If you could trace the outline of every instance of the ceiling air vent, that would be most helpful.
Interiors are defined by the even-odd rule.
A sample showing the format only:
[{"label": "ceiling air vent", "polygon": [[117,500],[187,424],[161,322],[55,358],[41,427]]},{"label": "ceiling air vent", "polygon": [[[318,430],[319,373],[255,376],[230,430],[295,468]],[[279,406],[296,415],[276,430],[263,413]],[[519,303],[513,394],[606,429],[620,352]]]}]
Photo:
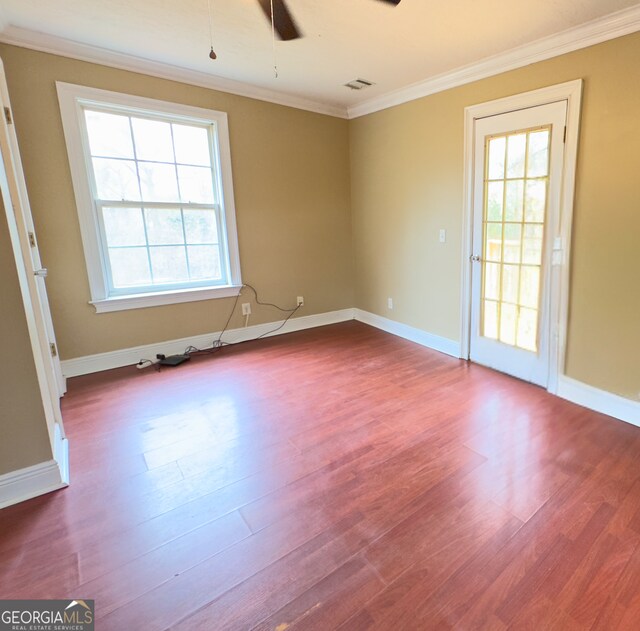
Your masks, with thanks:
[{"label": "ceiling air vent", "polygon": [[374,85],[374,83],[367,80],[362,79],[358,78],[348,82],[349,83],[343,84],[347,87],[353,90],[360,90],[368,87]]}]

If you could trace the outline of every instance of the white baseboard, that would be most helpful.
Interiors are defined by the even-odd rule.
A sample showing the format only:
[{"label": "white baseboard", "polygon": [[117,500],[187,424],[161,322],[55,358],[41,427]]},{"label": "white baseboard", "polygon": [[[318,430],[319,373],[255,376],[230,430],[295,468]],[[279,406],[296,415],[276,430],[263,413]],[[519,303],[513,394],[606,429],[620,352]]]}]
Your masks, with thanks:
[{"label": "white baseboard", "polygon": [[582,406],[640,427],[640,402],[634,401],[591,386],[565,376],[559,376],[557,396]]},{"label": "white baseboard", "polygon": [[69,485],[68,440],[62,437],[59,427],[56,425],[54,452],[54,459],[5,474],[0,477],[0,509],[65,487]]},{"label": "white baseboard", "polygon": [[[562,398],[587,408],[640,427],[640,403],[588,385],[565,376],[559,376],[557,392],[552,393]],[[459,343],[383,317],[360,309],[355,309],[355,319],[362,322],[427,347],[458,358],[460,357],[460,348]]]},{"label": "white baseboard", "polygon": [[[315,315],[293,318],[281,329],[271,333],[282,321],[229,330],[224,335],[223,340],[230,342],[246,341],[267,333],[266,337],[342,322],[354,319],[379,329],[456,358],[460,357],[460,343],[360,309],[344,309]],[[182,353],[189,345],[201,348],[208,347],[218,337],[219,331],[202,335],[135,347],[62,361],[63,374],[67,378],[135,364],[142,358],[154,359],[157,353],[171,354]],[[640,403],[593,387],[564,376],[559,376],[557,396],[594,410],[635,425],[640,426]],[[68,483],[68,461],[64,456],[67,452],[66,439],[60,441],[62,456],[53,461],[0,477],[0,507],[7,505],[4,501],[3,485],[7,476],[18,475],[25,476],[25,486],[32,477],[43,475],[44,469],[54,463],[58,472],[58,486],[49,489],[60,488]],[[40,494],[36,492],[31,497]]]},{"label": "white baseboard", "polygon": [[[161,342],[61,361],[64,376],[68,378],[135,364],[142,359],[154,359],[157,354],[169,355],[183,353],[187,347],[206,348],[211,346],[213,341],[218,338],[220,332],[212,332],[206,334]],[[354,316],[354,309],[344,309],[335,311],[312,315],[292,318],[278,331],[270,332],[278,327],[283,321],[272,322],[236,329],[229,330],[224,333],[223,341],[232,343],[250,340],[262,335],[266,337],[352,320]]]},{"label": "white baseboard", "polygon": [[361,322],[429,348],[457,358],[460,358],[460,346],[459,342],[433,334],[427,332],[405,324],[359,309],[355,309],[355,319]]}]

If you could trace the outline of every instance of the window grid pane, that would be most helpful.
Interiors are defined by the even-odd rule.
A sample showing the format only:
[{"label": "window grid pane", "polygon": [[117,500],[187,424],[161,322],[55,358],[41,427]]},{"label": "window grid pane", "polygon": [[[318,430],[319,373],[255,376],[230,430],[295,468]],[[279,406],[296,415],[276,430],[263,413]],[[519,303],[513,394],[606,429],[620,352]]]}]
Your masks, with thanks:
[{"label": "window grid pane", "polygon": [[[188,206],[176,208],[157,208],[104,205],[101,209],[102,229],[107,246],[112,288],[117,291],[128,288],[160,285],[185,284],[220,283],[224,281],[221,246],[218,237],[219,213],[216,207],[192,209]],[[194,215],[205,225],[205,230],[192,230],[188,233],[184,219]],[[131,232],[123,233],[119,214],[124,216],[124,222],[130,222],[132,217],[138,217]],[[146,260],[144,266],[140,257],[143,252]],[[131,278],[127,278],[127,268],[131,273]],[[192,263],[195,259],[196,267],[192,270]]]},{"label": "window grid pane", "polygon": [[133,158],[133,147],[130,130],[130,125],[128,117],[124,115],[98,111],[86,110],[86,117],[87,128],[90,144],[90,154],[95,157],[114,158]]},{"label": "window grid pane", "polygon": [[[117,167],[117,161],[135,160],[140,196],[129,197],[133,192],[130,188],[117,187],[117,195],[105,196],[100,192],[113,193],[112,189],[101,190],[99,185],[97,199],[119,201],[145,199],[149,201],[175,201],[199,203],[218,203],[215,182],[215,164],[211,151],[211,140],[212,126],[181,123],[141,116],[109,113],[85,107],[85,119],[88,136],[90,157],[108,159]],[[108,146],[103,134],[99,135],[98,123],[108,123],[112,118],[123,119],[128,123],[129,133],[125,138],[119,119],[118,136],[123,147],[113,147],[114,138]],[[189,190],[183,192],[185,197],[179,196],[180,182],[179,172],[183,173],[182,178],[187,183],[191,180]],[[173,169],[175,178],[167,181],[167,166]],[[94,166],[94,176],[97,182],[99,174]],[[154,192],[154,185],[162,187],[159,191]],[[199,199],[189,199],[192,194]],[[194,158],[188,159],[191,151]],[[178,197],[173,199],[177,192]]]},{"label": "window grid pane", "polygon": [[483,258],[481,324],[481,334],[486,337],[533,352],[537,352],[537,344],[544,230],[548,194],[550,126],[488,138],[486,145],[485,162],[485,198],[483,224]]},{"label": "window grid pane", "polygon": [[217,194],[215,164],[212,147],[213,125],[180,123],[168,118],[112,112],[86,107],[85,118],[91,167],[93,171],[101,235],[107,260],[110,286],[116,293],[134,288],[222,284],[226,281],[226,267],[222,265],[224,241],[220,239],[221,220]]}]

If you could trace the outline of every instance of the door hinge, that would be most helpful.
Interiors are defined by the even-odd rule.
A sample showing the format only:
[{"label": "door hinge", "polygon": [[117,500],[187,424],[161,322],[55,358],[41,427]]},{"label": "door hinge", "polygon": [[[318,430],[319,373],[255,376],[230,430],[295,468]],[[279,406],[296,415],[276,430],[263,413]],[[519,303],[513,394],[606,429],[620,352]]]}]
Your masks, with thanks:
[{"label": "door hinge", "polygon": [[54,343],[50,343],[50,346],[51,354],[53,357],[57,357],[58,353],[57,351],[56,344]]},{"label": "door hinge", "polygon": [[563,135],[563,143],[566,143],[567,135],[567,127],[565,124]]},{"label": "door hinge", "polygon": [[33,232],[29,232],[28,234],[29,242],[31,247],[34,248],[36,247],[36,243],[35,236]]},{"label": "door hinge", "polygon": [[11,111],[9,107],[4,107],[4,111],[5,117],[7,124],[13,124]]}]

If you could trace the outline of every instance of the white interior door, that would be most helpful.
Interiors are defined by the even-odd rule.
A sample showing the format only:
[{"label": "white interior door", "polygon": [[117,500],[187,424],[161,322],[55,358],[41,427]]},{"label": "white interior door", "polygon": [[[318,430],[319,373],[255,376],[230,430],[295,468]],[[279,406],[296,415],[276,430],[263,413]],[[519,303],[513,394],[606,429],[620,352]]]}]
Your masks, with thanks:
[{"label": "white interior door", "polygon": [[474,139],[474,186],[472,251],[470,357],[473,361],[545,387],[549,377],[550,320],[549,311],[550,277],[554,240],[560,233],[559,222],[567,101],[560,101],[476,120]]},{"label": "white interior door", "polygon": [[59,400],[65,391],[65,382],[62,373],[45,284],[46,270],[42,267],[20,158],[3,66],[0,61],[0,105],[2,115],[0,119],[0,190],[9,222],[10,234],[21,278],[21,284],[38,377],[40,382],[43,400],[50,425],[50,435],[53,439],[56,422],[59,427],[60,434],[64,436]]}]

